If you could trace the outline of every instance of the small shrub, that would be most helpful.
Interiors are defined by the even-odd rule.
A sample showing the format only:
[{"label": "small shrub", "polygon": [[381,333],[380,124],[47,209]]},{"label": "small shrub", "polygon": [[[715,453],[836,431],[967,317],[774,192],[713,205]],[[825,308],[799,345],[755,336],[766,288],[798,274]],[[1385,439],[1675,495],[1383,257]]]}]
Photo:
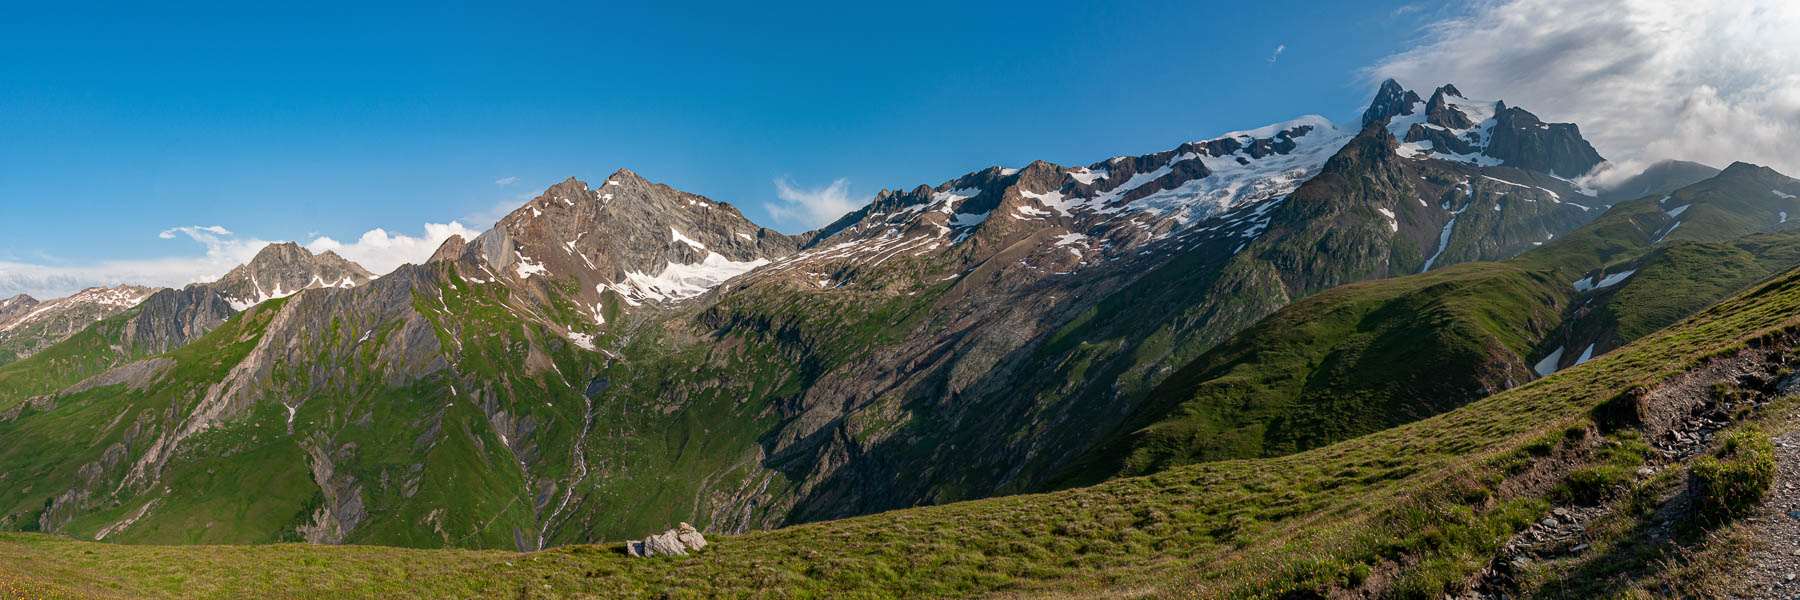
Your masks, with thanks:
[{"label": "small shrub", "polygon": [[1768,491],[1776,474],[1776,467],[1774,447],[1767,435],[1756,429],[1744,429],[1726,436],[1716,454],[1698,458],[1690,468],[1694,510],[1701,523],[1718,524],[1750,514]]}]

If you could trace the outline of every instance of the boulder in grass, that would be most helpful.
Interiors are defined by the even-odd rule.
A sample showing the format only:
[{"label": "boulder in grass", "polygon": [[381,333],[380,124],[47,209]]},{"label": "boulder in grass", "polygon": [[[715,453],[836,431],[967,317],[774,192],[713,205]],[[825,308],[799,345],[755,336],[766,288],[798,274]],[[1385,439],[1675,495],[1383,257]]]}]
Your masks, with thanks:
[{"label": "boulder in grass", "polygon": [[687,556],[689,550],[697,550],[704,547],[707,543],[702,534],[688,523],[680,523],[678,527],[660,534],[648,536],[644,540],[627,542],[627,552],[632,556],[645,558],[661,555]]}]

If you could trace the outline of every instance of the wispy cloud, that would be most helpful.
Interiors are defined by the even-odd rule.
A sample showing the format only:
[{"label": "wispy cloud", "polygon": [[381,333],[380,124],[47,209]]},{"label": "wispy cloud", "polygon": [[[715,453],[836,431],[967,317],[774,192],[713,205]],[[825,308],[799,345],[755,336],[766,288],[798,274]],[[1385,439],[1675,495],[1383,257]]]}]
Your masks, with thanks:
[{"label": "wispy cloud", "polygon": [[1270,63],[1276,63],[1280,55],[1285,51],[1285,44],[1279,44],[1274,50],[1271,56],[1266,61]]},{"label": "wispy cloud", "polygon": [[159,233],[158,237],[165,239],[172,239],[176,238],[178,233],[184,233],[192,237],[208,233],[216,235],[231,235],[232,232],[220,226],[195,226],[170,228]]},{"label": "wispy cloud", "polygon": [[812,229],[829,223],[859,207],[861,202],[849,199],[849,180],[845,178],[836,179],[829,185],[818,188],[798,188],[788,177],[784,176],[774,181],[780,203],[765,203],[765,208],[776,221]]},{"label": "wispy cloud", "polygon": [[1414,48],[1383,59],[1365,71],[1371,83],[1388,76],[1421,90],[1452,82],[1468,95],[1498,99],[1532,110],[1547,120],[1575,122],[1603,155],[1622,166],[1615,171],[1628,175],[1650,161],[1675,158],[1721,166],[1739,160],[1767,165],[1790,174],[1800,173],[1800,35],[1800,6],[1788,0],[1751,0],[1699,3],[1682,0],[1512,0],[1477,3],[1462,14],[1426,24],[1422,41]]},{"label": "wispy cloud", "polygon": [[495,181],[494,184],[502,186],[509,185],[518,181],[518,177],[514,176],[510,176]]}]

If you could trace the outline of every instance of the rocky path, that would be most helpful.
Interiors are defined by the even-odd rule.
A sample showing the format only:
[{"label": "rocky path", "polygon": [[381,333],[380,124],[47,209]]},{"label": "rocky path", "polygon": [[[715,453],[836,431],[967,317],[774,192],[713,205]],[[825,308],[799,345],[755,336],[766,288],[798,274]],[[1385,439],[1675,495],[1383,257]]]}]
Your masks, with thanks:
[{"label": "rocky path", "polygon": [[[1514,535],[1489,564],[1471,580],[1469,590],[1459,595],[1447,596],[1447,600],[1495,600],[1514,597],[1516,575],[1537,561],[1575,559],[1588,550],[1591,539],[1589,524],[1613,514],[1613,506],[1609,503],[1596,506],[1556,506],[1527,528]],[[1640,479],[1653,477],[1661,470],[1690,460],[1711,448],[1715,433],[1729,425],[1731,406],[1713,405],[1685,414],[1661,435],[1647,440],[1660,459],[1638,471]],[[1795,518],[1787,518],[1781,525],[1791,527],[1785,538],[1789,544],[1783,548],[1790,570],[1772,575],[1780,579],[1791,571],[1800,571],[1800,479],[1791,475],[1800,474],[1800,433],[1791,433],[1782,437],[1783,477],[1775,485],[1790,496],[1782,506],[1795,510]],[[1688,504],[1684,494],[1676,493],[1664,498],[1638,542],[1661,543],[1670,537],[1677,522],[1686,516]],[[1790,596],[1770,596],[1800,600],[1800,584],[1786,584],[1797,593]]]},{"label": "rocky path", "polygon": [[[1763,506],[1747,523],[1758,543],[1742,576],[1746,591],[1751,592],[1753,598],[1800,599],[1800,428],[1792,428],[1774,437],[1778,459],[1779,473]],[[1800,420],[1800,415],[1789,415],[1790,424]]]}]

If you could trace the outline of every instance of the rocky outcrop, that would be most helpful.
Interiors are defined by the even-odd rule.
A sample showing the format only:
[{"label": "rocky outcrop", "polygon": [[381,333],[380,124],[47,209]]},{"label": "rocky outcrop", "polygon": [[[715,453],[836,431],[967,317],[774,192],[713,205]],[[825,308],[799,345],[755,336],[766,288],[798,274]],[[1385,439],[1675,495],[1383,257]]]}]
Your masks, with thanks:
[{"label": "rocky outcrop", "polygon": [[690,551],[696,551],[705,547],[707,543],[703,535],[689,524],[685,522],[661,534],[648,536],[644,540],[627,542],[627,554],[636,557],[647,558],[660,555],[687,556]]},{"label": "rocky outcrop", "polygon": [[332,452],[326,452],[320,439],[309,439],[302,443],[307,453],[308,461],[314,481],[325,499],[312,515],[311,522],[299,527],[298,531],[309,544],[341,544],[367,517],[361,483],[354,475],[340,471],[336,466],[338,462],[350,459],[356,452],[356,444],[346,444]]}]

